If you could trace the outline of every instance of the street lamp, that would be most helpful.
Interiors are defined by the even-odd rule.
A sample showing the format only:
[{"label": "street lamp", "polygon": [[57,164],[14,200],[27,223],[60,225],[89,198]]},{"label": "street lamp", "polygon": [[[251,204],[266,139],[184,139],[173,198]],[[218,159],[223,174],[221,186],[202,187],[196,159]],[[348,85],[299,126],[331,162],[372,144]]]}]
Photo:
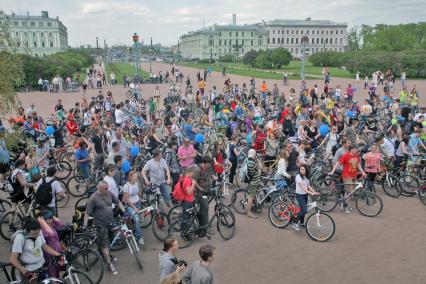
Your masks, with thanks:
[{"label": "street lamp", "polygon": [[306,58],[305,48],[306,42],[307,44],[309,40],[308,35],[307,37],[306,35],[301,38],[302,45],[303,43],[302,56],[303,56],[301,70],[301,79],[304,79],[305,77],[304,71],[305,63],[305,56]]},{"label": "street lamp", "polygon": [[[152,72],[152,57],[150,53],[149,55],[149,61],[150,75]],[[153,48],[152,43],[152,36],[150,39],[150,46],[149,53],[153,52],[152,51],[152,46]]]}]

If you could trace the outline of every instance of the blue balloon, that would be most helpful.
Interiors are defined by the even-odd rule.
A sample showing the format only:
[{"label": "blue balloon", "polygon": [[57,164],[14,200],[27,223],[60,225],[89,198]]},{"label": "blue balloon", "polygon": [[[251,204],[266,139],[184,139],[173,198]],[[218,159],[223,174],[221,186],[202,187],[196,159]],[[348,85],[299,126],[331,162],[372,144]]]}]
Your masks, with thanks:
[{"label": "blue balloon", "polygon": [[131,165],[129,161],[125,160],[122,163],[122,164],[121,168],[122,172],[127,173],[131,170]]},{"label": "blue balloon", "polygon": [[195,142],[199,143],[203,143],[204,141],[204,135],[200,133],[199,133],[197,134],[196,134],[195,138]]},{"label": "blue balloon", "polygon": [[55,130],[54,130],[53,126],[49,126],[47,127],[46,127],[45,131],[46,135],[50,136],[54,134]]},{"label": "blue balloon", "polygon": [[132,157],[136,157],[139,153],[139,147],[135,145],[133,145],[130,149],[130,153]]},{"label": "blue balloon", "polygon": [[319,129],[320,133],[323,137],[329,133],[329,126],[325,124],[323,125],[321,125]]}]

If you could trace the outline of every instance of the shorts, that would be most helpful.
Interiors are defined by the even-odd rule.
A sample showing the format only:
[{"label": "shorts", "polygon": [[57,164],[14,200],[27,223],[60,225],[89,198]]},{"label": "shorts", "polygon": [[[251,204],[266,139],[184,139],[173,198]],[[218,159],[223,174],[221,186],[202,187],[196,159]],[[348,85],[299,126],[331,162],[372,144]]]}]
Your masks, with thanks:
[{"label": "shorts", "polygon": [[97,227],[97,243],[100,249],[101,249],[109,247],[109,229],[104,227]]},{"label": "shorts", "polygon": [[255,198],[258,191],[259,191],[260,187],[260,183],[258,182],[250,182],[248,186],[247,185],[247,190],[250,197]]}]

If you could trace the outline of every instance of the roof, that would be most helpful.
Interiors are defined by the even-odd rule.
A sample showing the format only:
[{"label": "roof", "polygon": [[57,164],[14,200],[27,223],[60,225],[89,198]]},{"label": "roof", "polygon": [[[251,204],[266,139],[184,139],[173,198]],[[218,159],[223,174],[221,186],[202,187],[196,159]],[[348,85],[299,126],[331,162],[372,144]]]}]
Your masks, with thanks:
[{"label": "roof", "polygon": [[225,31],[254,31],[261,34],[268,34],[267,31],[263,30],[260,26],[256,25],[214,25],[209,27],[195,31],[191,31],[181,36],[182,38],[195,35],[202,34],[215,34],[218,32]]},{"label": "roof", "polygon": [[308,27],[329,26],[338,26],[347,27],[347,23],[340,23],[332,22],[328,20],[312,20],[308,18],[309,19],[303,20],[281,19],[277,19],[270,21],[259,23],[259,25],[274,26],[298,26]]}]

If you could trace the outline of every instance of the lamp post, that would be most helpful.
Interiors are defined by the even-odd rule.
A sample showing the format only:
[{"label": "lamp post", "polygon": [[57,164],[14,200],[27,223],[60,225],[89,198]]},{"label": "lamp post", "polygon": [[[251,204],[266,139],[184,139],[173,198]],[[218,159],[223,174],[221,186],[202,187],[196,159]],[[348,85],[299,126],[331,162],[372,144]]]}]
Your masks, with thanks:
[{"label": "lamp post", "polygon": [[[150,53],[149,55],[149,63],[150,73],[152,73],[152,57]],[[152,41],[152,36],[150,39],[150,46],[149,53],[153,52],[152,51],[152,46],[153,48]]]},{"label": "lamp post", "polygon": [[138,37],[137,33],[134,33],[132,37],[133,41],[133,60],[135,64],[135,77],[137,77],[139,75],[140,71],[140,61],[139,44],[140,46],[139,39],[139,35]]},{"label": "lamp post", "polygon": [[305,47],[306,43],[308,43],[308,39],[309,40],[307,36],[306,35],[301,38],[302,45],[303,43],[302,56],[303,56],[301,70],[301,79],[304,79],[305,77],[304,69],[305,65],[305,56],[306,58]]}]

